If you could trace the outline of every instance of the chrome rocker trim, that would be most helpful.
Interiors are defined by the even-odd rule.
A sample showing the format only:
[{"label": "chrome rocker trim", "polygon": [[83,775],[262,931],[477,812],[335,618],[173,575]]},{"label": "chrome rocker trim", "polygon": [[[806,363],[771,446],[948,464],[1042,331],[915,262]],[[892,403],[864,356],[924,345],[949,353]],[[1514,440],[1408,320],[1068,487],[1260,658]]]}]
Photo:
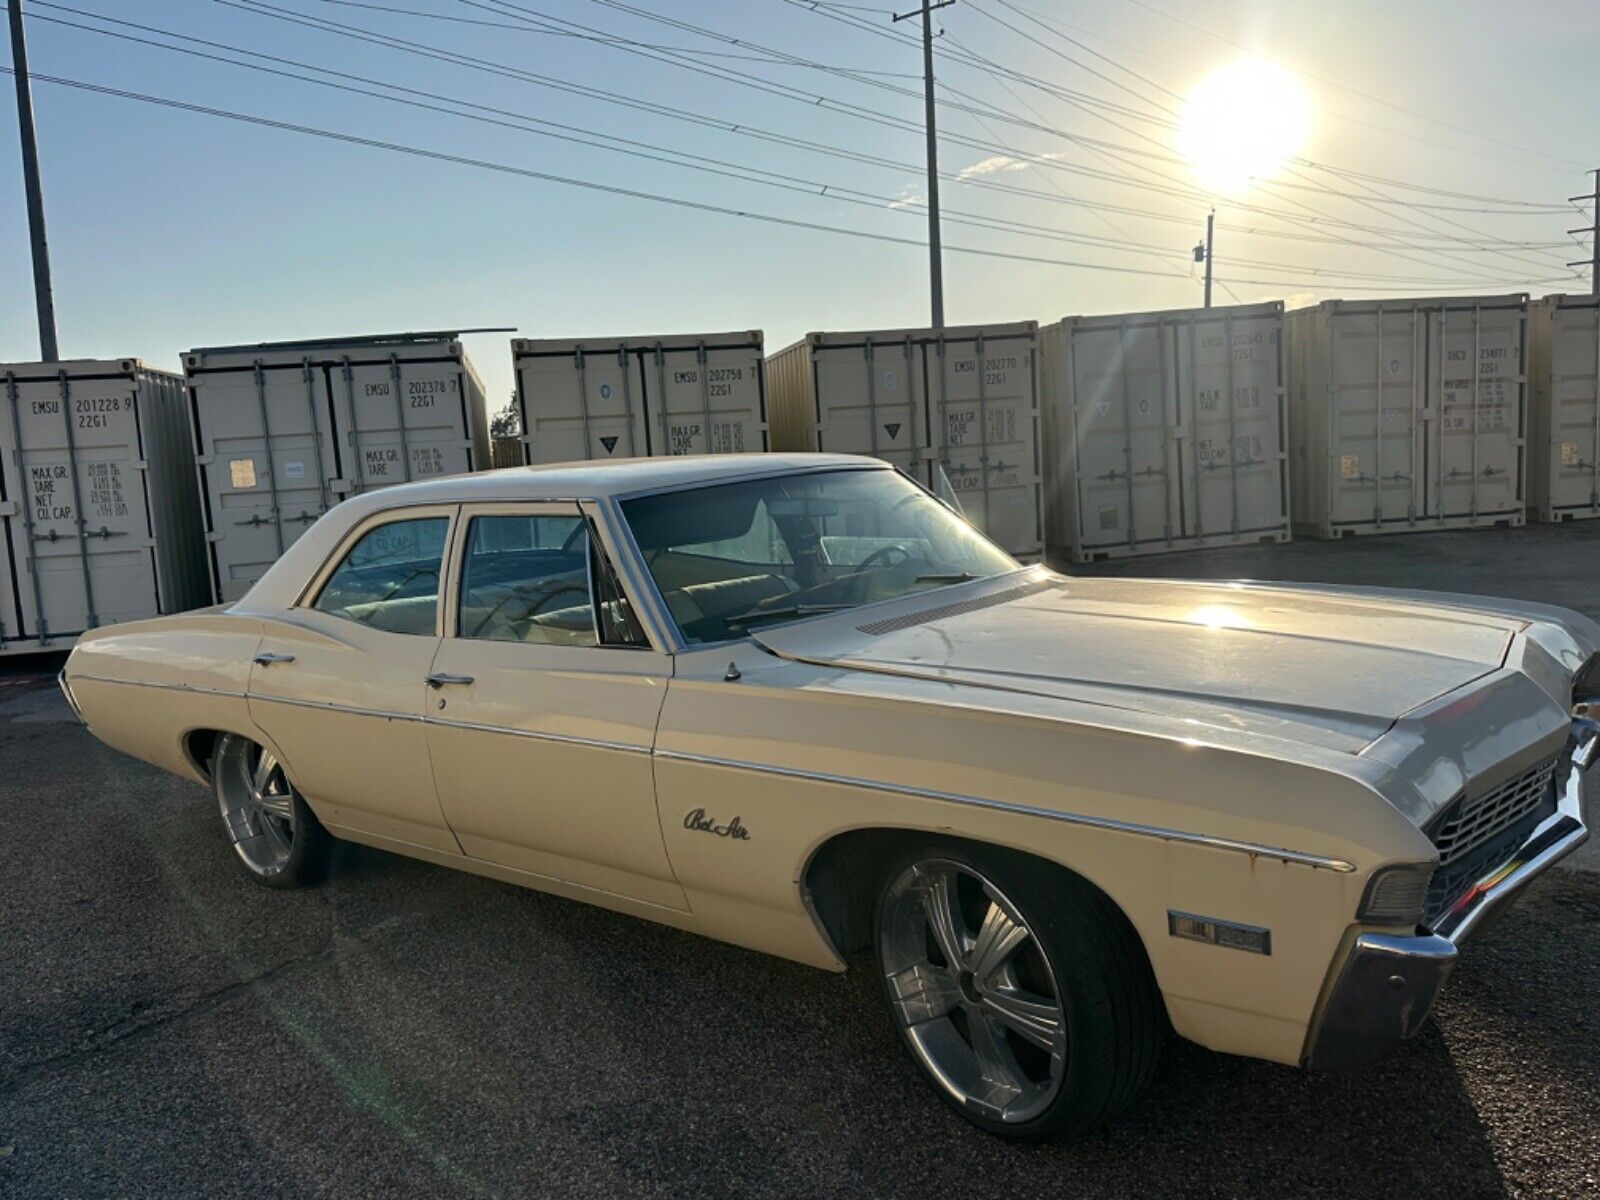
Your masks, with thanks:
[{"label": "chrome rocker trim", "polygon": [[1320,1023],[1309,1036],[1302,1064],[1317,1070],[1359,1069],[1380,1060],[1418,1031],[1457,961],[1460,946],[1505,912],[1531,881],[1589,840],[1582,812],[1583,779],[1600,757],[1600,723],[1581,716],[1575,720],[1563,760],[1565,771],[1558,786],[1557,811],[1539,825],[1509,859],[1487,872],[1432,931],[1409,937],[1371,933],[1358,935],[1333,988]]}]

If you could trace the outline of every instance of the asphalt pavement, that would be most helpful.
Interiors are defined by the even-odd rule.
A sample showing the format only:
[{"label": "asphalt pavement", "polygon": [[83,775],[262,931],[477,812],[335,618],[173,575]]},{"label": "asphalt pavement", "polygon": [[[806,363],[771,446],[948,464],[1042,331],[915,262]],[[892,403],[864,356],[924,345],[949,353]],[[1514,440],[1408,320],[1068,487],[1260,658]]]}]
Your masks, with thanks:
[{"label": "asphalt pavement", "polygon": [[[1467,953],[1426,1029],[1393,1060],[1363,1075],[1320,1076],[1171,1043],[1146,1101],[1099,1137],[1072,1146],[1012,1147],[970,1129],[926,1091],[898,1043],[867,971],[828,974],[534,892],[356,847],[340,847],[330,881],[315,890],[272,892],[249,883],[234,864],[207,791],[109,751],[73,722],[45,672],[14,661],[0,667],[0,1196],[881,1196],[1270,1197],[1388,1195],[1443,1198],[1600,1196],[1600,872],[1555,870]],[[1517,594],[1600,610],[1600,522],[1586,529],[1423,537],[1183,556],[1097,570],[1322,578]]]}]

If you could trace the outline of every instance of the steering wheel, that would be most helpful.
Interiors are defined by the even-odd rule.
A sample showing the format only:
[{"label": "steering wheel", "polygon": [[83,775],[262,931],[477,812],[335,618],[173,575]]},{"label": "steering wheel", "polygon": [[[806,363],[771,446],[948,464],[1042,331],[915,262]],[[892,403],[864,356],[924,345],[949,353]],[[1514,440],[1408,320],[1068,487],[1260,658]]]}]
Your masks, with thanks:
[{"label": "steering wheel", "polygon": [[[894,543],[879,548],[868,555],[856,568],[857,572],[865,572],[878,564],[881,558],[886,566],[900,566],[912,561],[915,556],[903,545]],[[888,563],[889,556],[896,553],[901,556],[896,563]]]}]

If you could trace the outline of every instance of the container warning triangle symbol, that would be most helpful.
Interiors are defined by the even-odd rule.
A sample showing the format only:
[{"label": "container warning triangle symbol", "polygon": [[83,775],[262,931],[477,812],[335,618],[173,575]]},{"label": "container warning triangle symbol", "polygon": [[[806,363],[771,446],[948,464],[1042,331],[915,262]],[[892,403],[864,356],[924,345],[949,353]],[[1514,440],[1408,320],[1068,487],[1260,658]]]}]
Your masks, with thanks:
[{"label": "container warning triangle symbol", "polygon": [[613,453],[616,445],[619,439],[618,436],[604,436],[599,439],[602,445],[608,454]]},{"label": "container warning triangle symbol", "polygon": [[897,437],[902,423],[885,423],[884,428],[890,438],[893,439]]}]

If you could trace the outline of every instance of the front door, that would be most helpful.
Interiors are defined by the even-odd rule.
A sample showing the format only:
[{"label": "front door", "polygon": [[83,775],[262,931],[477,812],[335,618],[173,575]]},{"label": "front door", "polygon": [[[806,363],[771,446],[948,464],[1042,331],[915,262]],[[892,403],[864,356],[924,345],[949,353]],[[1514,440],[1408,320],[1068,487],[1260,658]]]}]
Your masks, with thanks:
[{"label": "front door", "polygon": [[355,529],[299,605],[267,625],[248,684],[251,717],[282,752],[288,774],[326,823],[389,840],[454,853],[461,851],[444,820],[433,781],[422,719],[430,693],[426,680],[439,645],[440,582],[455,508],[438,506],[383,513]]},{"label": "front door", "polygon": [[434,662],[426,728],[435,779],[446,816],[465,853],[474,858],[639,901],[681,910],[688,906],[668,863],[657,814],[651,755],[655,729],[671,670],[671,658],[650,646],[630,615],[593,524],[575,503],[471,506],[462,510],[463,532],[451,571],[452,617]]}]

